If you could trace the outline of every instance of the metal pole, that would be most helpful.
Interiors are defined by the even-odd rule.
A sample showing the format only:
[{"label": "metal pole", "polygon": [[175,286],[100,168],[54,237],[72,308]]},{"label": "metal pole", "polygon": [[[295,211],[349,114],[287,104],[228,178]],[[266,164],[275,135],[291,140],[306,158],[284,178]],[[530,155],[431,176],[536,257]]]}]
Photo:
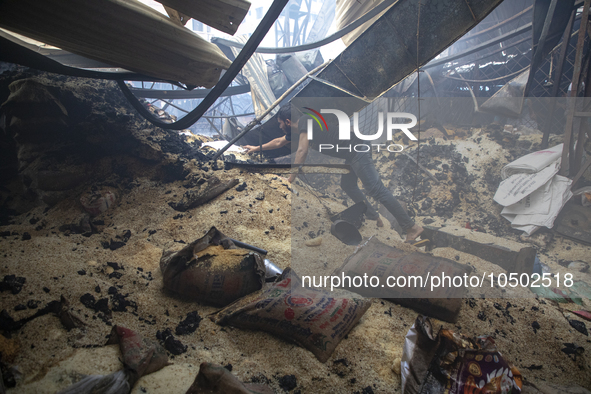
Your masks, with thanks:
[{"label": "metal pole", "polygon": [[542,59],[542,52],[544,48],[548,34],[551,22],[556,8],[557,0],[552,0],[547,13],[542,31],[539,40],[532,57],[530,69],[530,72],[524,93],[524,97],[528,97],[531,86],[535,76],[536,69],[533,67],[537,67],[539,63]]},{"label": "metal pole", "polygon": [[548,117],[545,123],[541,145],[541,149],[546,149],[548,145],[549,136],[551,128],[552,120],[556,105],[556,98],[561,84],[563,68],[570,43],[571,34],[574,24],[576,13],[576,9],[573,9],[572,13],[564,33],[558,63],[555,74],[556,75],[552,91],[552,95],[553,99],[551,103],[551,107],[548,113]]},{"label": "metal pole", "polygon": [[217,158],[223,154],[228,148],[245,135],[266,116],[298,86],[305,81],[308,77],[326,67],[330,61],[330,60],[312,70],[304,76],[299,80],[292,86],[269,107],[263,114],[251,121],[239,135],[235,137],[224,147],[217,152],[214,156],[212,160],[217,160]]},{"label": "metal pole", "polygon": [[578,91],[578,87],[580,78],[583,49],[587,28],[589,13],[589,9],[591,4],[591,0],[585,0],[579,31],[579,35],[577,43],[577,51],[576,53],[572,81],[571,100],[568,100],[567,107],[568,105],[567,117],[566,121],[564,142],[561,163],[560,175],[567,176],[569,172],[570,162],[572,150],[572,135],[575,107],[575,103]]}]

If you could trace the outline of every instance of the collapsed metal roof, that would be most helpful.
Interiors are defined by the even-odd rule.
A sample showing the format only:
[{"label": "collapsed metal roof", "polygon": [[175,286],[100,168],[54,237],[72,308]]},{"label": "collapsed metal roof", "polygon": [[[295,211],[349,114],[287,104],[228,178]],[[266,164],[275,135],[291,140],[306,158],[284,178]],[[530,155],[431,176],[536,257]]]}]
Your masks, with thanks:
[{"label": "collapsed metal roof", "polygon": [[169,18],[136,0],[111,0],[100,2],[75,1],[67,2],[51,0],[41,2],[25,0],[11,0],[0,3],[0,27],[94,60],[150,76],[154,78],[181,82],[186,85],[212,87],[218,80],[222,70],[229,68],[231,63],[216,46],[206,41],[183,26],[179,12],[203,21],[233,35],[251,4],[243,0],[205,0],[197,3],[184,0],[162,0],[163,5],[178,8],[178,12],[171,12],[176,18]]},{"label": "collapsed metal roof", "polygon": [[[339,32],[351,44],[301,91],[298,96],[348,96],[360,98],[360,107],[381,95],[467,96],[471,90],[474,96],[489,97],[513,78],[528,68],[532,60],[532,42],[540,39],[548,6],[543,10],[538,6],[537,28],[534,22],[534,0],[503,1],[445,1],[423,4],[412,1],[385,1],[374,6],[370,25],[365,18],[363,28],[353,28],[359,17],[368,7],[351,7],[352,1],[337,1],[341,19],[337,26],[342,26],[351,19],[356,21]],[[56,0],[42,3],[10,0],[0,4],[0,26],[49,43],[59,44],[89,56],[84,58],[56,48],[41,47],[27,39],[0,29],[4,50],[2,60],[17,62],[21,49],[29,47],[28,55],[45,55],[47,60],[56,59],[74,66],[116,67],[110,75],[119,80],[165,80],[191,86],[215,86],[216,94],[206,89],[157,91],[134,91],[136,97],[156,97],[168,106],[177,98],[206,98],[196,113],[176,125],[158,124],[163,127],[187,128],[208,111],[220,95],[242,94],[248,90],[248,82],[242,77],[237,86],[226,89],[233,79],[227,74],[224,83],[217,83],[222,69],[229,68],[231,63],[218,46],[233,45],[222,39],[216,41],[217,46],[203,40],[181,25],[191,16],[232,34],[250,7],[245,0],[199,2],[199,7],[186,0],[161,0],[171,18],[158,13],[135,0],[109,0],[104,10],[92,9],[92,5],[79,0],[71,10]],[[572,73],[574,44],[570,49],[561,73],[567,76],[555,85],[557,44],[573,6],[572,1],[558,2],[554,13],[562,18],[561,24],[552,19],[551,30],[543,52],[552,54],[538,59],[528,85],[531,95],[548,96],[565,93]],[[299,46],[284,48],[248,48],[267,53],[306,50],[317,47],[336,38],[331,36],[316,42],[298,36]],[[427,80],[419,93],[409,89],[416,81],[415,71],[420,65]],[[181,43],[174,44],[172,56],[161,45],[179,34]],[[251,55],[243,53],[233,68],[237,75]],[[326,25],[315,23],[314,39],[323,37],[326,31],[319,35],[317,30],[326,30]],[[85,76],[100,78],[105,74],[81,69]],[[286,1],[275,2],[276,16],[280,14]],[[120,18],[111,20],[98,16],[111,14]],[[78,30],[87,30],[88,34],[76,36]],[[39,7],[47,7],[47,12],[39,12]],[[62,21],[57,28],[54,19]],[[119,58],[131,63],[118,63]],[[271,23],[278,17],[270,17]],[[324,3],[323,12],[328,9]],[[64,71],[58,68],[50,71]]]}]

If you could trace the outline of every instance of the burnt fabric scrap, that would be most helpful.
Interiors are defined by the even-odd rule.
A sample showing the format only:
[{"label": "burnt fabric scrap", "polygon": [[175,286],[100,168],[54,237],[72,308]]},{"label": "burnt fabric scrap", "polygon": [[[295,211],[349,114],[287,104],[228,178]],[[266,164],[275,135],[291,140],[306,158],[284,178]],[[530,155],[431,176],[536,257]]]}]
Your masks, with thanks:
[{"label": "burnt fabric scrap", "polygon": [[203,362],[200,366],[199,372],[191,386],[185,394],[271,394],[274,392],[267,386],[262,384],[246,383],[242,382],[228,370],[222,366],[217,364]]},{"label": "burnt fabric scrap", "polygon": [[499,394],[514,394],[522,392],[522,376],[518,369],[505,360],[501,354],[496,348],[491,337],[483,336],[475,338],[469,338],[449,330],[441,329],[435,336],[430,319],[419,315],[414,324],[406,335],[401,365],[402,374],[402,394],[476,394],[480,393]]},{"label": "burnt fabric scrap", "polygon": [[333,292],[304,288],[299,277],[288,267],[274,284],[259,294],[237,301],[209,318],[219,325],[229,325],[242,328],[266,331],[284,339],[292,341],[309,350],[322,362],[327,361],[339,343],[353,328],[372,304],[372,300],[363,298],[354,293],[343,291]]},{"label": "burnt fabric scrap", "polygon": [[236,247],[232,240],[216,229],[212,227],[205,236],[193,242],[177,252],[165,251],[160,259],[160,266],[163,276],[164,287],[173,292],[198,301],[220,306],[225,306],[246,295],[261,289],[265,279],[265,269],[263,258],[257,253]]},{"label": "burnt fabric scrap", "polygon": [[106,345],[118,343],[122,355],[124,368],[118,371],[108,375],[93,375],[87,376],[78,382],[62,390],[57,394],[128,394],[131,390],[136,382],[143,376],[155,372],[168,365],[168,357],[165,351],[159,344],[144,337],[126,328],[118,326],[114,326],[112,330],[110,338]]}]

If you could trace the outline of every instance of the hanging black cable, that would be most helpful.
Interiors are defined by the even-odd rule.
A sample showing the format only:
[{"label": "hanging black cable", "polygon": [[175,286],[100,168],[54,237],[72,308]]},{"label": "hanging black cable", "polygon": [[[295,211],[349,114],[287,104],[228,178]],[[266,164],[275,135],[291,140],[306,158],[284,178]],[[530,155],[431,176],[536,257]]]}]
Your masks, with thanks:
[{"label": "hanging black cable", "polygon": [[187,128],[197,122],[201,117],[226,89],[250,58],[275,21],[280,15],[288,0],[275,0],[243,48],[229,68],[223,75],[216,85],[198,106],[184,117],[176,122],[172,123],[167,123],[155,118],[152,114],[133,94],[123,80],[117,80],[118,84],[125,96],[138,112],[150,122],[159,127],[167,129],[179,130]]},{"label": "hanging black cable", "polygon": [[[325,38],[317,41],[297,46],[289,47],[260,47],[255,50],[258,53],[277,54],[299,52],[314,49],[333,42],[356,29],[373,18],[377,16],[394,4],[396,0],[385,0],[356,20],[340,30]],[[241,43],[219,37],[215,37],[211,39],[213,43],[237,48],[241,48],[246,45]]]}]

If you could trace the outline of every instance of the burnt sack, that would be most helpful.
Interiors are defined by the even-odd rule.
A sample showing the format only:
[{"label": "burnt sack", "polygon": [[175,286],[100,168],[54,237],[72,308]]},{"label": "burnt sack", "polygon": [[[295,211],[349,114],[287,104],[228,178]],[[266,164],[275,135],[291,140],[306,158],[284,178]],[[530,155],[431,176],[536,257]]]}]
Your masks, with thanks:
[{"label": "burnt sack", "polygon": [[244,296],[262,288],[265,276],[265,269],[263,260],[259,254],[245,249],[237,248],[231,240],[213,226],[205,236],[193,242],[177,252],[165,251],[160,259],[160,266],[163,276],[164,287],[173,292],[198,301],[220,306],[224,306]]},{"label": "burnt sack", "polygon": [[[450,277],[462,277],[473,270],[470,266],[457,263],[451,260],[418,252],[409,253],[380,242],[376,237],[372,237],[344,262],[342,266],[331,274],[338,277],[361,277],[365,275],[378,277],[382,285],[377,287],[367,286],[352,286],[350,282],[343,280],[341,287],[352,291],[366,297],[382,298],[399,304],[438,319],[452,322],[456,322],[466,293],[466,288],[447,285],[443,285],[433,290],[430,289],[428,278],[433,275],[439,277],[444,274]],[[403,277],[405,285],[401,287],[400,282],[395,286],[383,287],[389,277],[394,278]]]}]

